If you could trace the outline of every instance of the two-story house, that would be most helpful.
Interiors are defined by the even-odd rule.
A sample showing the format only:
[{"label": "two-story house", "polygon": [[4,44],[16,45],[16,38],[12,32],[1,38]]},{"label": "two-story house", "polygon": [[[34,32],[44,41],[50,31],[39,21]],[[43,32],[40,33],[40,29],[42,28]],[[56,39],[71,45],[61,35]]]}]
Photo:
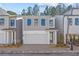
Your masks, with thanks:
[{"label": "two-story house", "polygon": [[65,45],[69,40],[70,42],[70,37],[72,37],[73,41],[75,41],[79,42],[79,8],[72,8],[71,10],[67,11],[64,15],[64,41]]},{"label": "two-story house", "polygon": [[55,27],[55,18],[50,16],[20,16],[23,17],[23,44],[57,44],[57,29]]},{"label": "two-story house", "polygon": [[20,16],[16,17],[18,16],[9,15],[4,9],[0,8],[0,44],[14,44],[18,43],[29,44],[57,44],[57,31],[58,31],[55,26],[56,25],[55,22],[55,17],[49,16],[33,16],[35,15],[31,16]]},{"label": "two-story house", "polygon": [[8,25],[9,19],[9,15],[4,9],[0,8],[0,44],[7,44],[8,37],[7,36],[8,33],[7,32],[2,30],[3,28],[8,27],[9,23]]},{"label": "two-story house", "polygon": [[[21,43],[22,38],[22,34],[21,36],[22,32],[21,28],[22,28],[21,24],[22,20],[18,20],[17,17],[18,16],[13,15],[9,15],[6,10],[2,9],[1,7],[0,10],[0,42],[1,46],[3,44],[14,44]],[[21,27],[20,28],[20,26],[21,26]]]},{"label": "two-story house", "polygon": [[63,34],[64,38],[64,40],[63,38],[64,42],[63,40],[64,44],[67,44],[67,42],[70,42],[70,36],[72,38],[75,43],[75,41],[79,42],[79,30],[78,32],[79,28],[79,8],[73,8],[69,10],[62,15],[57,15],[55,16],[56,20],[56,28],[60,31],[58,33],[60,34],[58,35]]}]

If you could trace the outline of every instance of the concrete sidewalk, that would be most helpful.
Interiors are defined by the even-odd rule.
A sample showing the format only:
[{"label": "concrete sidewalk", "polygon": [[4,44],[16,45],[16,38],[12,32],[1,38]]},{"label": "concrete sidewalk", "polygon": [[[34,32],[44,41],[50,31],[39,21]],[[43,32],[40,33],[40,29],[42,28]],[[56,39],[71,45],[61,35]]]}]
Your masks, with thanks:
[{"label": "concrete sidewalk", "polygon": [[28,53],[77,53],[78,55],[79,51],[79,47],[74,46],[74,50],[72,51],[71,52],[70,48],[50,48],[49,45],[24,45],[18,48],[0,48],[0,54],[4,54],[5,52],[5,54],[10,53],[8,54],[14,53],[15,54]]}]

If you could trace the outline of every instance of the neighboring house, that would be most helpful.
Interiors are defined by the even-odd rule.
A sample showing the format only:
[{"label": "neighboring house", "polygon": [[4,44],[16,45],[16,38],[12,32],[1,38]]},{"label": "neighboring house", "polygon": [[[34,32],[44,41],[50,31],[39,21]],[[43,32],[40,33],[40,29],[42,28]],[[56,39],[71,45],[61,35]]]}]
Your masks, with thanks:
[{"label": "neighboring house", "polygon": [[58,32],[59,35],[58,36],[61,34],[65,35],[64,36],[64,44],[67,44],[67,42],[70,42],[70,35],[72,37],[75,42],[76,39],[79,43],[79,30],[78,32],[79,28],[79,8],[73,8],[71,9],[62,15],[57,15],[55,16],[56,20],[56,27],[59,31]]},{"label": "neighboring house", "polygon": [[3,29],[8,27],[9,23],[8,24],[9,20],[9,15],[4,9],[0,8],[0,44],[7,44],[8,39],[7,35],[8,33],[7,32],[2,30]]},{"label": "neighboring house", "polygon": [[79,9],[78,8],[74,8],[68,11],[64,14],[64,41],[65,45],[69,40],[70,42],[70,34],[74,40],[78,40],[79,42]]},{"label": "neighboring house", "polygon": [[[17,20],[17,16],[13,15],[9,15],[6,10],[5,10],[1,8],[0,9],[0,44],[14,44],[21,43],[22,39],[22,29],[21,31],[22,26],[21,25],[21,21],[23,20]],[[20,26],[21,26],[21,27],[20,27]]]},{"label": "neighboring house", "polygon": [[57,44],[57,31],[58,31],[55,27],[55,17],[47,16],[20,16],[23,17],[23,44]]}]

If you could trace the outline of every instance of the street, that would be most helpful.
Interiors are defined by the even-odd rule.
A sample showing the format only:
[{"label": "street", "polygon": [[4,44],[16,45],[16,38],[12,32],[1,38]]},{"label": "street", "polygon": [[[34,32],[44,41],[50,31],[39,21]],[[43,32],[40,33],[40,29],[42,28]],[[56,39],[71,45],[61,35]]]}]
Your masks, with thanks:
[{"label": "street", "polygon": [[0,56],[79,56],[79,47],[75,46],[73,47],[73,51],[70,50],[70,48],[50,48],[49,45],[24,45],[18,48],[6,48],[6,49],[4,48],[0,48]]}]

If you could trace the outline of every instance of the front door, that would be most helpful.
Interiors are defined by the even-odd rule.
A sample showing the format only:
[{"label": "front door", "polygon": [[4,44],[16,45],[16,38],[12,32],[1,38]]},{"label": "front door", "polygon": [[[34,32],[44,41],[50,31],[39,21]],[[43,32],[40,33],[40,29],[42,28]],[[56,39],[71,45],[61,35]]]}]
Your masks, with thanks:
[{"label": "front door", "polygon": [[50,32],[50,44],[53,44],[53,32]]}]

